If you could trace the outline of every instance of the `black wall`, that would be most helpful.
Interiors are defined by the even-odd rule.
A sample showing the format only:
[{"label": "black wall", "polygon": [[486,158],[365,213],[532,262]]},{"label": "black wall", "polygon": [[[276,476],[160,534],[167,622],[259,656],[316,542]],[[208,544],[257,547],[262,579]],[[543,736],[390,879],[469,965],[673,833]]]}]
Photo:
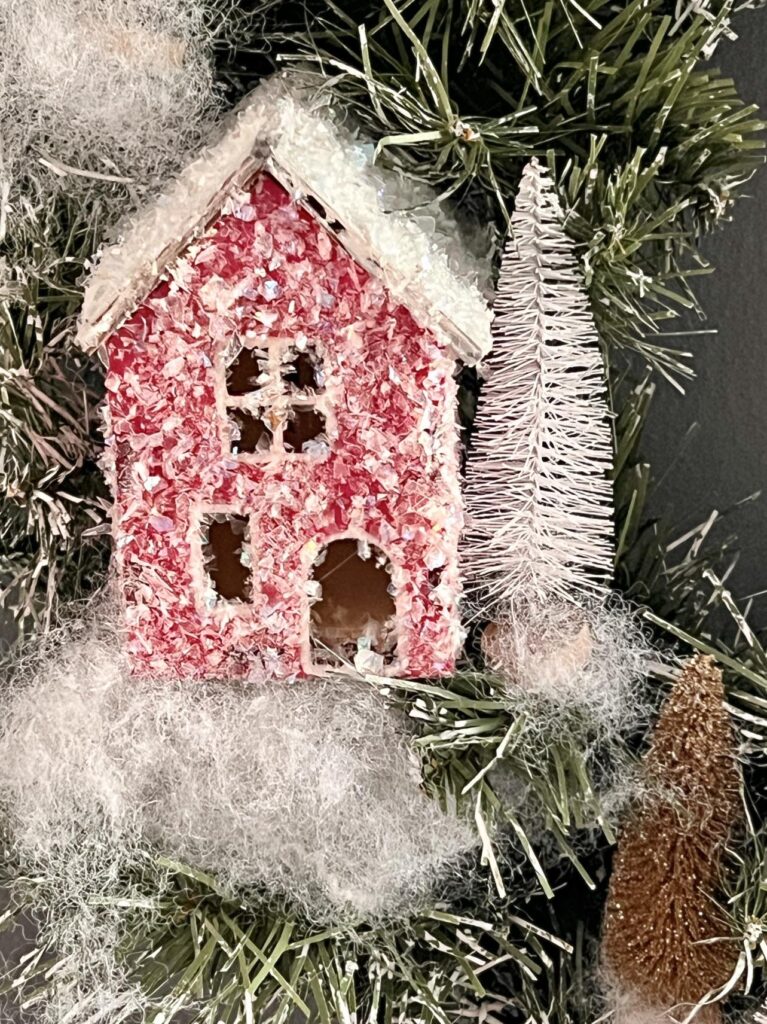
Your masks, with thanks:
[{"label": "black wall", "polygon": [[[740,559],[731,578],[734,592],[742,597],[767,588],[767,308],[767,168],[761,169],[747,187],[749,195],[736,205],[733,219],[705,242],[703,251],[716,267],[713,274],[699,279],[695,289],[708,316],[708,322],[689,324],[694,328],[716,328],[718,334],[679,339],[679,347],[694,350],[696,379],[687,384],[684,397],[665,384],[659,386],[645,436],[644,450],[653,465],[657,484],[652,500],[652,511],[672,522],[689,523],[706,517],[713,508],[721,511],[760,489],[764,496],[736,511],[726,522],[739,537]],[[767,9],[741,13],[735,25],[739,39],[721,44],[713,62],[735,82],[742,99],[759,105],[767,121]],[[767,597],[755,602],[752,626],[767,626]]]}]

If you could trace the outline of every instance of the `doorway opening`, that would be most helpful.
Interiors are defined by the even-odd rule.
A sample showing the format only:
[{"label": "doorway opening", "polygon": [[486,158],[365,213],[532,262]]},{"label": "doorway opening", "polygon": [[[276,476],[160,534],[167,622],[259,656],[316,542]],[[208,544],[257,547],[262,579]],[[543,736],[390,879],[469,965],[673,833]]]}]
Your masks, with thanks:
[{"label": "doorway opening", "polygon": [[329,542],[312,567],[310,592],[314,599],[310,612],[309,630],[311,657],[314,665],[331,666],[343,661],[361,665],[372,671],[379,671],[395,662],[397,642],[396,615],[391,565],[384,552],[364,539],[342,538]]}]

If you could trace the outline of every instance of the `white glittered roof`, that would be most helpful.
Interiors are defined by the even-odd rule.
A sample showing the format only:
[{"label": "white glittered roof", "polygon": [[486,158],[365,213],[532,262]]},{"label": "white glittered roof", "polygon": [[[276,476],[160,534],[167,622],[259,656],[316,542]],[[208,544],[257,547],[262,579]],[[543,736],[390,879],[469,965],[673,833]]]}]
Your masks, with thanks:
[{"label": "white glittered roof", "polygon": [[384,281],[393,297],[405,305],[418,322],[446,342],[455,357],[473,365],[491,350],[491,313],[479,287],[487,273],[486,263],[471,256],[456,237],[453,225],[438,219],[416,185],[409,203],[401,177],[373,165],[373,147],[346,132],[295,78],[272,78],[252,92],[230,116],[218,140],[207,147],[151,205],[140,211],[126,224],[119,240],[104,250],[86,285],[76,342],[86,350],[93,350],[135,309],[187,243],[217,216],[230,192],[245,185],[259,168],[265,168],[336,235],[354,258]]}]

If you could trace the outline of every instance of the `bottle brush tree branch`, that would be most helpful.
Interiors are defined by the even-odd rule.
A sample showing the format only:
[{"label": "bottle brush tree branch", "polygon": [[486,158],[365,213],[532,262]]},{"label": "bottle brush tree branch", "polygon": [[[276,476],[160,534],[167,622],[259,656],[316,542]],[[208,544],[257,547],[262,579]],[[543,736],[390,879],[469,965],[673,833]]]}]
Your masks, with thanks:
[{"label": "bottle brush tree branch", "polygon": [[534,601],[603,589],[612,569],[611,485],[606,475],[611,465],[611,443],[601,353],[574,245],[564,231],[562,208],[546,169],[533,158],[523,173],[501,269],[495,306],[494,347],[487,364],[488,378],[481,391],[466,475],[467,536],[463,555],[468,587],[494,604],[514,601],[520,594]]},{"label": "bottle brush tree branch", "polygon": [[[602,939],[603,960],[616,995],[616,1005],[635,1013],[653,1013],[658,1018],[676,1006],[687,1008],[715,994],[728,980],[737,962],[738,946],[730,939],[726,916],[716,902],[722,876],[722,852],[739,811],[739,772],[735,757],[732,728],[724,703],[723,677],[711,658],[698,656],[687,664],[663,707],[645,763],[651,794],[623,829],[613,866]],[[712,1024],[720,1019],[717,1005],[708,1005],[697,1019]]]}]

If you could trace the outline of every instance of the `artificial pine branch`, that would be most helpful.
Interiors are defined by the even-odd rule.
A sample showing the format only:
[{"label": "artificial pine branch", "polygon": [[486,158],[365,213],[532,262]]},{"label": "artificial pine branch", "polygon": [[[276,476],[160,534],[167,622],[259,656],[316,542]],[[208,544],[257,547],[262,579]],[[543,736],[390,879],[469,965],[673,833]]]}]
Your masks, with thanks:
[{"label": "artificial pine branch", "polygon": [[607,478],[612,449],[598,341],[573,244],[564,231],[562,209],[547,171],[533,158],[523,173],[501,269],[495,306],[494,347],[488,361],[488,379],[481,392],[475,423],[475,438],[466,471],[467,534],[463,556],[468,586],[499,602],[511,601],[523,594],[529,601],[602,588],[612,569],[611,485]]},{"label": "artificial pine branch", "polygon": [[356,0],[309,0],[299,5],[277,3],[265,29],[280,59],[320,68],[391,162],[449,195],[456,192],[505,227],[507,197],[513,196],[523,160],[544,152],[553,167],[568,218],[568,232],[583,248],[583,262],[599,335],[608,350],[631,348],[666,375],[689,375],[686,354],[656,335],[680,332],[677,319],[683,310],[700,312],[689,278],[711,269],[698,249],[698,235],[726,217],[748,178],[763,161],[756,108],[743,104],[732,81],[711,66],[711,57],[739,5],[733,0],[680,7],[674,16],[666,0],[632,0],[611,6],[602,1],[484,4],[471,0],[425,0],[420,4],[361,4]]},{"label": "artificial pine branch", "polygon": [[103,579],[108,550],[102,534],[108,505],[103,477],[96,464],[99,448],[101,386],[99,367],[69,347],[79,297],[75,283],[95,245],[99,216],[86,217],[77,202],[52,199],[3,243],[8,260],[0,259],[0,607],[7,616],[13,616],[22,634],[35,627],[48,628],[62,604],[86,595]]},{"label": "artificial pine branch", "polygon": [[[646,804],[640,807],[624,829],[614,861],[603,932],[603,956],[621,1003],[661,1013],[681,1004],[694,1005],[726,984],[734,968],[738,951],[728,932],[726,915],[715,903],[721,884],[723,850],[738,815],[739,773],[736,763],[732,727],[724,703],[723,677],[711,658],[697,656],[686,665],[664,705],[645,763],[651,791]],[[712,1022],[719,1020],[718,1008],[710,1005],[698,1020]]]}]

